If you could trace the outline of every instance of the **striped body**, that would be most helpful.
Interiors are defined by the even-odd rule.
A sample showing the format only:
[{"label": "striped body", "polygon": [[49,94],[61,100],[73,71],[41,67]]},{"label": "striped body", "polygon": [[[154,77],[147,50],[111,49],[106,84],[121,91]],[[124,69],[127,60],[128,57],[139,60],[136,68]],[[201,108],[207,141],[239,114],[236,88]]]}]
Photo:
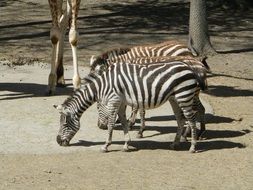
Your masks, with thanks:
[{"label": "striped body", "polygon": [[[196,73],[183,62],[179,61],[172,62],[169,62],[141,65],[125,63],[119,63],[112,66],[100,76],[90,74],[86,79],[87,82],[83,88],[75,92],[73,96],[60,106],[61,112],[63,118],[61,120],[66,122],[61,123],[61,127],[56,141],[61,145],[67,145],[79,127],[79,120],[83,112],[96,101],[102,102],[107,110],[108,126],[108,130],[109,134],[105,144],[102,149],[107,152],[107,147],[111,144],[112,134],[112,130],[115,124],[116,115],[118,115],[123,127],[125,136],[125,142],[124,149],[127,149],[130,138],[128,134],[127,121],[125,115],[126,105],[144,109],[152,109],[158,107],[171,98],[173,98],[186,118],[192,130],[192,144],[190,149],[191,153],[195,151],[196,138],[195,117],[195,113],[193,110],[193,99],[200,89],[198,84],[203,84],[203,78]],[[175,144],[179,143],[181,133],[182,125],[179,125],[179,129],[175,139]]]}]

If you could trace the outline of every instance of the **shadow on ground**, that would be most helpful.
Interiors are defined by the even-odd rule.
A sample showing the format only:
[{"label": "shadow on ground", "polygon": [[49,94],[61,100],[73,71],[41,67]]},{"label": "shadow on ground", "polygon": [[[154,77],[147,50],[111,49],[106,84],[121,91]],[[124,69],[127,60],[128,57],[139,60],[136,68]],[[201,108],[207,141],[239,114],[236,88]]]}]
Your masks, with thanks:
[{"label": "shadow on ground", "polygon": [[[36,97],[42,97],[47,96],[47,85],[32,83],[0,83],[0,91],[8,91],[5,93],[6,92],[1,92],[0,96],[0,100],[10,100],[23,98]],[[68,95],[72,94],[73,90],[72,88],[62,88],[58,87],[60,88],[56,88],[56,94],[54,95]]]},{"label": "shadow on ground", "polygon": [[[241,148],[245,148],[245,145],[242,144],[229,141],[218,140],[216,141],[208,141],[203,142],[203,141],[197,143],[197,149],[202,151],[217,150],[222,149]],[[163,142],[148,140],[136,141],[132,140],[134,141],[131,141],[130,146],[134,147],[133,151],[144,150],[170,150],[169,147],[171,143],[172,142]],[[82,146],[87,147],[100,145],[104,145],[105,142],[93,142],[89,141],[79,140],[79,142],[71,144],[69,145],[72,146]],[[180,148],[177,150],[181,151],[185,151],[189,150],[190,146],[190,142],[180,143]],[[124,145],[124,141],[113,141],[112,144]]]},{"label": "shadow on ground", "polygon": [[[235,87],[220,85],[212,85],[208,86],[208,91],[206,93],[213,96],[224,97],[232,97],[245,96],[245,97],[249,96],[253,96],[253,90],[249,90],[239,89]],[[253,80],[252,78],[251,80]]]},{"label": "shadow on ground", "polygon": [[[238,120],[228,117],[215,115],[209,113],[205,114],[205,116],[207,125],[209,123],[230,123],[234,121],[236,121]],[[173,115],[162,115],[160,116],[152,116],[148,118],[145,118],[145,121],[167,121],[176,120],[175,116]],[[136,119],[136,123],[140,123],[140,119]]]}]

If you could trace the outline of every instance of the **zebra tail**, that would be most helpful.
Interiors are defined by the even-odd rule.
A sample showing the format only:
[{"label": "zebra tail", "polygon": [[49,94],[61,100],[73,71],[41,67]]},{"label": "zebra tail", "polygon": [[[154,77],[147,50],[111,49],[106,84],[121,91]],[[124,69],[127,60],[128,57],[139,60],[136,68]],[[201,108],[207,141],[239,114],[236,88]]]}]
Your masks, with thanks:
[{"label": "zebra tail", "polygon": [[200,60],[205,67],[208,73],[211,73],[211,70],[207,62],[206,61],[208,57],[206,55],[205,57],[201,57]]},{"label": "zebra tail", "polygon": [[195,75],[200,88],[202,91],[206,91],[208,90],[208,86],[207,81],[206,71],[202,69],[195,69],[197,68],[193,69],[193,71]]}]

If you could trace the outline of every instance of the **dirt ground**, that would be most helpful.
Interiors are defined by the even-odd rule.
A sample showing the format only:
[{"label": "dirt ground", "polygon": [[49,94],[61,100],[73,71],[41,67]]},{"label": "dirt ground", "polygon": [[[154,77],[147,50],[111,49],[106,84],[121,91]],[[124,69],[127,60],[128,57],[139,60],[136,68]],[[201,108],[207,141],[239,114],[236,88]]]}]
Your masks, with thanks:
[{"label": "dirt ground", "polygon": [[[83,116],[81,122],[81,129],[73,140],[72,146],[66,148],[57,146],[55,139],[59,126],[59,114],[53,109],[52,104],[57,103],[62,103],[72,90],[71,85],[72,72],[71,59],[71,51],[67,42],[65,52],[67,88],[63,89],[58,88],[55,96],[51,97],[45,96],[50,65],[51,45],[49,40],[50,16],[47,1],[23,0],[16,1],[6,0],[0,2],[0,122],[0,189],[159,189],[187,190],[192,189],[235,189],[249,190],[253,189],[253,72],[253,11],[243,12],[233,12],[217,8],[211,8],[208,16],[211,39],[215,49],[220,53],[207,59],[212,71],[208,79],[209,91],[200,95],[207,109],[207,132],[204,140],[198,142],[200,153],[192,154],[188,153],[189,143],[183,143],[180,151],[174,151],[167,149],[175,136],[176,126],[173,116],[165,111],[166,106],[156,110],[149,110],[147,117],[147,130],[144,134],[145,138],[138,140],[134,138],[139,125],[131,132],[133,152],[121,152],[123,136],[120,127],[116,128],[113,138],[113,143],[109,153],[103,154],[99,152],[99,148],[103,143],[106,132],[96,128],[97,113],[94,104]],[[169,1],[151,1],[147,4],[143,1],[90,1],[86,0],[82,2],[78,21],[80,38],[78,48],[80,71],[83,77],[88,71],[87,66],[90,56],[118,46],[156,43],[170,39],[178,39],[186,43],[188,27],[188,5],[182,1]]]}]

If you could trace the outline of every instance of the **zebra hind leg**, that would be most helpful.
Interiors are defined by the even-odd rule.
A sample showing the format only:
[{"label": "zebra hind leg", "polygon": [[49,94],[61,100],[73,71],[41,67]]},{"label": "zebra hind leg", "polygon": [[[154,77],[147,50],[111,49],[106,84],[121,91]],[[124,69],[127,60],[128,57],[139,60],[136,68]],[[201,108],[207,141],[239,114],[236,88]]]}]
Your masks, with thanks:
[{"label": "zebra hind leg", "polygon": [[145,129],[145,108],[144,110],[143,108],[139,110],[141,122],[141,125],[136,137],[137,138],[143,138],[143,133]]},{"label": "zebra hind leg", "polygon": [[194,99],[194,107],[196,104],[197,108],[196,108],[198,112],[198,119],[200,123],[200,130],[198,131],[197,138],[199,140],[200,140],[204,137],[202,137],[205,132],[206,132],[205,121],[205,108],[201,102],[199,98],[200,97],[198,97]]},{"label": "zebra hind leg", "polygon": [[138,110],[137,108],[132,107],[132,110],[131,115],[128,119],[128,121],[127,119],[129,129],[132,130],[132,129],[135,124],[136,117]]},{"label": "zebra hind leg", "polygon": [[180,108],[176,100],[174,99],[176,98],[170,98],[169,100],[174,113],[177,121],[178,126],[177,131],[174,142],[170,145],[170,149],[174,150],[179,148],[180,143],[182,136],[183,127],[185,122],[185,119],[181,109]]},{"label": "zebra hind leg", "polygon": [[192,109],[192,105],[190,105],[186,107],[182,106],[181,108],[186,119],[189,126],[190,126],[191,130],[191,137],[192,135],[191,142],[191,146],[189,150],[189,152],[194,153],[196,152],[197,137],[196,132],[196,112]]}]

